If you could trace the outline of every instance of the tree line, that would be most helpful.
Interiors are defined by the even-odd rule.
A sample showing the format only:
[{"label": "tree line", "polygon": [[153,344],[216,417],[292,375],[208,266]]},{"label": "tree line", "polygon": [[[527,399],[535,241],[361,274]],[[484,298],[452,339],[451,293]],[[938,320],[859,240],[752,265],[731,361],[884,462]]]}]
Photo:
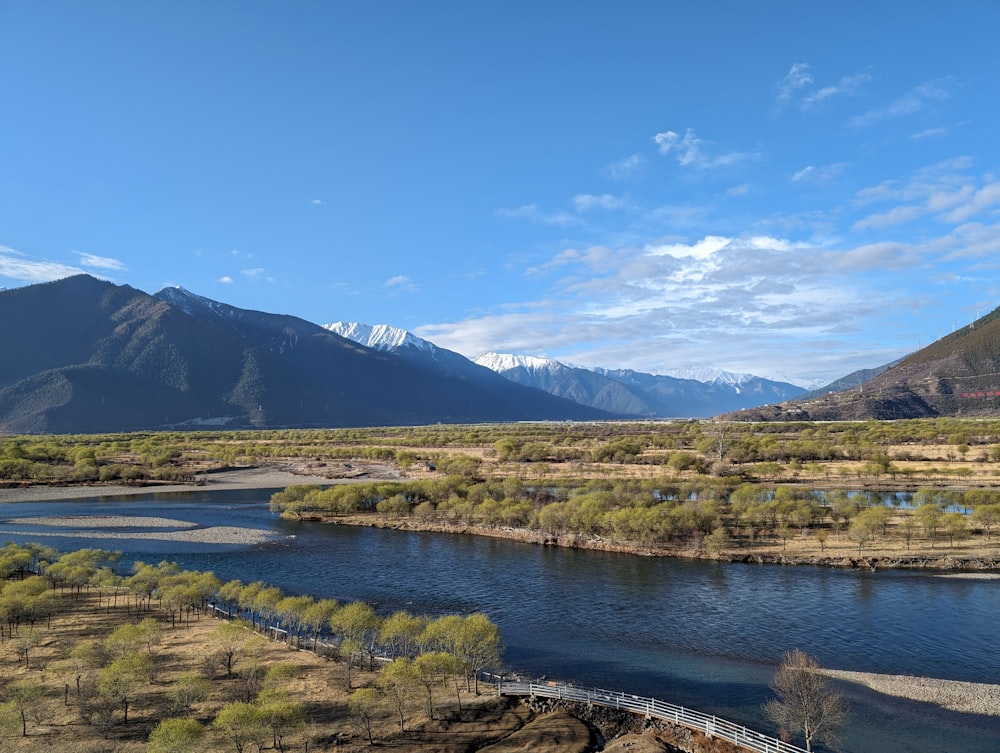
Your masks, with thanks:
[{"label": "tree line", "polygon": [[[264,647],[276,640],[335,659],[345,672],[349,711],[361,732],[371,740],[375,715],[390,709],[402,730],[417,706],[433,720],[443,687],[449,684],[460,707],[463,692],[477,694],[480,671],[498,667],[503,656],[499,630],[484,614],[424,616],[401,611],[381,616],[370,604],[287,594],[262,582],[220,581],[213,573],[181,569],[174,563],[135,563],[126,576],[114,573],[119,554],[92,548],[60,554],[47,546],[8,544],[0,548],[0,642],[13,650],[27,672],[12,680],[0,674],[0,734],[28,737],[30,724],[42,724],[51,673],[66,678],[62,703],[75,706],[81,720],[106,737],[129,724],[130,711],[149,691],[161,671],[158,650],[166,630],[181,630],[209,614],[221,618],[209,634],[200,669],[182,674],[169,686],[170,711],[149,734],[149,753],[187,752],[210,738],[241,753],[273,748],[282,752],[288,740],[304,733],[307,707],[287,689],[298,670],[293,663],[264,661]],[[49,643],[61,639],[46,631],[53,617],[96,595],[98,612],[121,619],[102,637],[86,637],[60,645],[55,657]],[[193,712],[218,682],[227,683],[232,701],[216,708],[207,724]],[[377,671],[375,680],[354,688],[360,670]]]},{"label": "tree line", "polygon": [[552,536],[582,536],[640,548],[703,547],[717,551],[768,544],[784,544],[794,536],[812,536],[822,550],[830,534],[849,537],[863,554],[865,547],[893,536],[908,547],[920,539],[933,548],[944,540],[951,546],[975,534],[988,541],[1000,522],[1000,491],[984,489],[962,491],[921,488],[912,493],[818,491],[795,485],[749,483],[731,479],[706,479],[683,482],[671,477],[639,480],[593,480],[547,479],[534,484],[512,477],[480,481],[454,476],[441,479],[376,482],[329,486],[299,485],[273,494],[270,508],[292,518],[319,518],[368,514],[391,520],[412,520],[431,525],[524,529]]}]

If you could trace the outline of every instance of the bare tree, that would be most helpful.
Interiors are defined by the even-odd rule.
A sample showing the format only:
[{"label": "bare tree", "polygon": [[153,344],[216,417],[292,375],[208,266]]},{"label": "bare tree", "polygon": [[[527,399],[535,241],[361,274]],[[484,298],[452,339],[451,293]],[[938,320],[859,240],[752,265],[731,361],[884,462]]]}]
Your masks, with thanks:
[{"label": "bare tree", "polygon": [[821,673],[817,661],[800,650],[796,649],[786,653],[770,685],[777,697],[764,705],[765,714],[784,730],[792,734],[801,734],[805,737],[806,751],[812,751],[813,740],[835,744],[848,716],[847,706],[840,694],[830,688],[829,679]]}]

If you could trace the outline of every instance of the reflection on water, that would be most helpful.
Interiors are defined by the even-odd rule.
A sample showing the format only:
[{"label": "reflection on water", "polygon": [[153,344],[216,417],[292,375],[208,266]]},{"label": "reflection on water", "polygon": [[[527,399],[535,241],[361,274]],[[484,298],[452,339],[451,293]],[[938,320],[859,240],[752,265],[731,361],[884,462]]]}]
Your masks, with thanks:
[{"label": "reflection on water", "polygon": [[[192,522],[200,526],[229,525],[274,531],[275,542],[256,546],[225,546],[145,540],[44,539],[44,526],[17,540],[39,540],[61,549],[99,545],[124,551],[123,562],[173,560],[183,567],[214,571],[221,579],[264,580],[286,590],[339,599],[372,601],[384,613],[401,608],[423,613],[484,611],[502,627],[510,669],[662,698],[770,731],[759,707],[770,695],[767,685],[783,651],[799,647],[833,668],[988,682],[1000,681],[993,629],[1000,612],[996,582],[942,578],[923,572],[855,572],[821,568],[765,566],[662,559],[541,547],[501,540],[282,521],[268,511],[269,492],[198,492],[184,494],[0,506],[0,542],[9,530],[25,530],[16,519],[41,515],[148,515]],[[977,753],[1000,750],[1000,721],[939,711],[934,707],[882,697],[860,687],[843,685],[853,705],[852,723],[843,748],[851,753],[953,750]]]}]

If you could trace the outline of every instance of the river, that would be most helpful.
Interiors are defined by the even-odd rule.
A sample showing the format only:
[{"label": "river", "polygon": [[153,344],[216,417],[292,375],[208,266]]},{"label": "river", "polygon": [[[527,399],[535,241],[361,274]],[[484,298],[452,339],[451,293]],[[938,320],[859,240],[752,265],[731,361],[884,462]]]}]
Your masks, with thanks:
[{"label": "river", "polygon": [[[123,563],[169,560],[189,569],[212,570],[222,579],[264,580],[290,593],[372,602],[384,614],[403,607],[413,613],[486,612],[502,629],[506,666],[512,671],[661,698],[773,733],[760,707],[771,695],[767,685],[784,651],[799,647],[830,668],[996,683],[1000,675],[995,628],[1000,617],[1000,585],[996,581],[956,579],[922,571],[864,572],[820,568],[687,561],[545,547],[497,539],[284,521],[268,511],[269,490],[108,497],[62,502],[11,503],[0,506],[0,541],[40,541],[62,550],[93,546],[124,551]],[[1000,719],[946,712],[933,706],[886,697],[850,684],[837,684],[851,703],[852,716],[841,747],[848,753],[994,753],[1000,749]],[[75,537],[73,528],[48,528],[19,523],[18,518],[43,516],[138,515],[186,520],[202,526],[243,526],[271,531],[273,542],[254,546],[192,544],[134,538],[109,540]]]}]

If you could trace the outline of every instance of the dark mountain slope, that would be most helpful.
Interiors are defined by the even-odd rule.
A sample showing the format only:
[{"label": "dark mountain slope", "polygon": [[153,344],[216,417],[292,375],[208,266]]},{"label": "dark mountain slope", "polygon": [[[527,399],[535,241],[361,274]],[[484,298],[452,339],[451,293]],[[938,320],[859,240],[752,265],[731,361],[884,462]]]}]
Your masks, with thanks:
[{"label": "dark mountain slope", "polygon": [[840,392],[805,400],[738,412],[728,416],[742,420],[775,420],[779,419],[826,420],[896,419],[941,416],[1000,416],[1000,308],[968,326],[950,334],[902,360],[859,386]]},{"label": "dark mountain slope", "polygon": [[0,293],[0,430],[11,432],[89,432],[130,430],[211,423],[233,427],[342,426],[521,420],[604,418],[603,414],[548,395],[490,379],[481,384],[365,348],[298,318],[237,309],[181,291],[165,291],[156,296],[82,275],[55,282]]}]

